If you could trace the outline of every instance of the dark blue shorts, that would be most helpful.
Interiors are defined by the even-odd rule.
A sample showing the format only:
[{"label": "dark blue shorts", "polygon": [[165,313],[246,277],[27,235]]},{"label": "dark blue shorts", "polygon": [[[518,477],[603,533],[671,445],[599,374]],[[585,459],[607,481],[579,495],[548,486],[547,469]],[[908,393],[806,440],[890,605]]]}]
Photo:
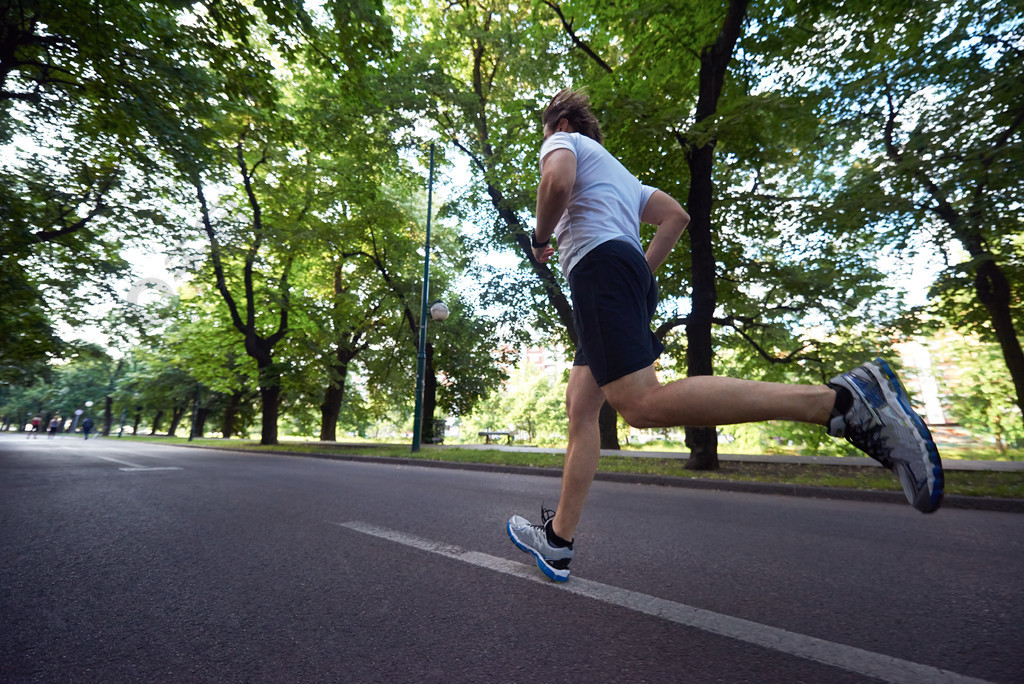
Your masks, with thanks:
[{"label": "dark blue shorts", "polygon": [[665,348],[650,329],[658,300],[658,286],[644,255],[631,244],[623,240],[613,240],[601,244],[588,253],[573,267],[568,278],[572,297],[574,320],[579,340],[573,365],[589,367],[598,385],[602,386],[652,364]]}]

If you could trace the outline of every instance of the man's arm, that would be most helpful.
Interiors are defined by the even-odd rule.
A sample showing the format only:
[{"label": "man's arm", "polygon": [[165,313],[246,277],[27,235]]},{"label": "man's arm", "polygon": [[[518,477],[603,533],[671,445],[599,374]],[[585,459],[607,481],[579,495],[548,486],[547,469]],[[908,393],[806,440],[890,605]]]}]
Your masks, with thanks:
[{"label": "man's arm", "polygon": [[649,199],[640,218],[641,222],[658,226],[655,235],[648,247],[645,254],[650,268],[653,273],[661,266],[689,223],[690,217],[677,201],[667,194],[659,190],[654,193]]},{"label": "man's arm", "polygon": [[[549,241],[559,220],[567,207],[576,176],[576,158],[572,151],[560,147],[544,156],[542,178],[538,187],[536,212],[537,224],[535,232],[536,240],[541,243]],[[549,245],[541,248],[534,248],[534,256],[542,263],[547,262],[554,253],[554,249]]]}]

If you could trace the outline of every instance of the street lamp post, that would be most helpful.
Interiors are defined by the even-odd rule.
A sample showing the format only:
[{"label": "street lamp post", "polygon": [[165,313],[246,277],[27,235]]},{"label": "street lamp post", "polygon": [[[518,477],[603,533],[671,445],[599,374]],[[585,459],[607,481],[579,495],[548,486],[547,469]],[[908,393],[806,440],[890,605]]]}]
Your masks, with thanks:
[{"label": "street lamp post", "polygon": [[426,339],[429,287],[430,232],[431,228],[432,200],[432,192],[434,169],[434,144],[432,143],[430,149],[428,187],[428,200],[426,226],[426,235],[424,253],[424,271],[421,296],[421,308],[417,362],[417,375],[415,393],[415,401],[412,452],[418,452],[421,446],[422,410],[426,353]]}]

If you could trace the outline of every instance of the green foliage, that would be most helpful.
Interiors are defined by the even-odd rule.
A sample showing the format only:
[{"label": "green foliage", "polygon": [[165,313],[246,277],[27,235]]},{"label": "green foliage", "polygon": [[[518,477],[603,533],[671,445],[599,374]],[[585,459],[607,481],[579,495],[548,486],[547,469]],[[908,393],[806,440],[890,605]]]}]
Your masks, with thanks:
[{"label": "green foliage", "polygon": [[13,258],[6,254],[0,257],[0,289],[4,294],[0,299],[0,384],[29,385],[37,378],[49,377],[48,361],[59,353],[61,347],[60,342],[53,333],[45,301],[24,272],[9,263]]},{"label": "green foliage", "polygon": [[[128,244],[173,230],[159,201],[161,146],[195,153],[205,145],[202,130],[193,125],[195,118],[218,108],[214,86],[240,49],[232,42],[244,38],[233,19],[249,16],[249,6],[241,2],[215,3],[212,15],[203,5],[173,1],[152,3],[62,1],[28,2],[8,3],[0,36],[0,143],[4,143],[0,175],[0,281],[14,285],[25,305],[18,340],[0,350],[0,366],[32,362],[57,350],[53,328],[57,320],[73,325],[98,316],[97,303],[110,297],[129,268],[121,253]],[[294,12],[299,3],[286,4]]]},{"label": "green foliage", "polygon": [[998,346],[979,342],[978,340],[951,335],[947,337],[937,355],[948,361],[955,372],[947,374],[942,383],[947,391],[952,413],[959,423],[980,437],[993,440],[999,453],[1005,454],[1010,446],[1020,446],[1024,440],[1024,431],[1019,408],[1016,404],[1013,385],[1005,370],[1005,365]]}]

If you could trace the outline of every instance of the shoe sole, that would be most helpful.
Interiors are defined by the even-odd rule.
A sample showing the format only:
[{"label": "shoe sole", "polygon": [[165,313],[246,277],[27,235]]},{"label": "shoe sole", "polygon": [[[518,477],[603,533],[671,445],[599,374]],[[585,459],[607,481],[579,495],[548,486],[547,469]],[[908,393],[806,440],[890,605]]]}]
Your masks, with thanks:
[{"label": "shoe sole", "polygon": [[513,532],[511,523],[507,523],[506,527],[509,538],[518,548],[524,552],[530,553],[536,560],[538,568],[551,580],[557,582],[566,582],[569,577],[569,570],[558,570],[551,567],[546,563],[542,555],[532,548],[520,542]]},{"label": "shoe sole", "polygon": [[913,507],[924,513],[934,513],[942,504],[944,479],[940,456],[930,432],[922,419],[912,408],[909,396],[901,382],[887,362],[877,357],[867,368],[879,383],[887,402],[898,406],[913,426],[920,448],[926,455],[925,463],[927,475],[926,488],[918,493],[913,482],[913,478],[906,463],[895,461],[893,468],[903,487],[906,498]]}]

